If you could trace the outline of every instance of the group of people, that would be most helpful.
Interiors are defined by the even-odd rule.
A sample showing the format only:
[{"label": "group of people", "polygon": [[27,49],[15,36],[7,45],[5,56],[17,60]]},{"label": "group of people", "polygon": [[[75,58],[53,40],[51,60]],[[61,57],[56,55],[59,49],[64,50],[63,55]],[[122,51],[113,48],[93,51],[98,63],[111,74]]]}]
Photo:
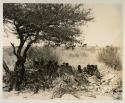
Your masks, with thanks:
[{"label": "group of people", "polygon": [[42,61],[39,63],[38,61],[34,61],[34,65],[36,69],[37,68],[39,73],[42,73],[42,75],[47,76],[48,76],[48,80],[49,79],[53,77],[61,77],[64,73],[68,73],[70,75],[76,74],[76,70],[77,72],[78,73],[85,73],[89,75],[90,76],[96,75],[98,79],[101,79],[101,75],[98,69],[98,66],[96,65],[92,65],[88,64],[88,65],[82,68],[80,64],[79,66],[78,64],[77,69],[70,65],[68,64],[70,63],[65,63],[65,62],[60,65],[57,61],[53,61],[49,60],[48,62],[44,63],[44,61]]},{"label": "group of people", "polygon": [[101,79],[101,75],[98,69],[97,65],[92,65],[88,64],[85,68],[84,66],[82,70],[81,65],[78,65],[78,72],[80,73],[84,73],[82,72],[86,73],[91,76],[96,75],[98,79]]}]

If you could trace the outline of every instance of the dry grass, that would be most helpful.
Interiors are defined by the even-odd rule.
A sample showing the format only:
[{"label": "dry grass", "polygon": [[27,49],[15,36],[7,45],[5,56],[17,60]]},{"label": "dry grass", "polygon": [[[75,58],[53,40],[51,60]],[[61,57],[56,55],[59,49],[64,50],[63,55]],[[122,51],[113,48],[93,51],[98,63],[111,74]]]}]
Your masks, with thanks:
[{"label": "dry grass", "polygon": [[95,47],[93,51],[93,47],[85,48],[77,47],[73,50],[69,49],[71,50],[65,50],[64,48],[60,47],[55,50],[55,53],[56,51],[60,58],[60,62],[59,60],[60,63],[67,62],[71,65],[75,67],[79,66],[77,65],[86,66],[88,64],[97,64],[98,62],[97,56],[98,52],[98,49],[97,51]]},{"label": "dry grass", "polygon": [[108,66],[114,69],[118,70],[122,69],[122,64],[120,56],[119,49],[116,47],[110,46],[106,46],[108,47],[103,48],[99,51],[98,58],[100,62],[104,63]]},{"label": "dry grass", "polygon": [[46,63],[51,60],[52,61],[59,61],[59,56],[55,53],[53,48],[47,47],[41,47],[43,48],[39,47],[32,47],[29,51],[27,58],[28,57],[27,59],[31,60],[33,63],[34,59],[37,59],[40,63],[42,59],[44,62],[45,63]]},{"label": "dry grass", "polygon": [[[88,64],[94,64],[98,65],[98,70],[99,68],[102,72],[103,65],[102,67],[102,62],[98,59],[99,53],[100,55],[104,56],[102,57],[107,56],[104,58],[109,58],[111,63],[112,63],[111,57],[110,59],[109,56],[110,58],[109,53],[108,55],[105,51],[105,55],[103,55],[101,54],[103,53],[100,54],[100,50],[103,50],[103,48],[90,47],[86,48],[77,47],[73,50],[69,49],[70,50],[66,50],[66,49],[62,47],[59,47],[55,49],[52,48],[49,52],[44,49],[39,48],[39,54],[35,54],[38,55],[40,56],[38,57],[43,56],[48,60],[47,57],[48,55],[48,57],[52,55],[53,55],[51,59],[53,59],[53,56],[61,65],[64,62],[68,62],[68,63],[76,68],[79,65],[83,66],[82,67],[87,65]],[[13,55],[12,48],[8,47],[9,48],[4,48],[3,51],[3,58],[7,63],[10,68],[11,66],[11,69],[13,69],[15,61],[16,61],[16,57]],[[120,54],[119,58],[121,61],[121,49],[118,49],[118,53]],[[112,56],[113,59],[113,57],[115,58],[117,57]],[[43,54],[46,53],[46,55]],[[111,52],[110,55],[112,55]]]}]

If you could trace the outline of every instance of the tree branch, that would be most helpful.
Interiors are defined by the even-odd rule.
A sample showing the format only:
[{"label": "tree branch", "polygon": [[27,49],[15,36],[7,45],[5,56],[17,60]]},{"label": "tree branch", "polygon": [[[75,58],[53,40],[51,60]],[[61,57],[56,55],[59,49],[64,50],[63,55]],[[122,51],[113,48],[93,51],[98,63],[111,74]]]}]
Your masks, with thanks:
[{"label": "tree branch", "polygon": [[25,43],[25,40],[21,41],[20,40],[20,44],[17,51],[17,54],[20,55],[22,49]]},{"label": "tree branch", "polygon": [[16,28],[16,30],[19,36],[20,41],[22,42],[24,37],[21,33],[18,25],[17,25],[15,20],[13,21]]},{"label": "tree branch", "polygon": [[10,42],[12,47],[13,47],[13,51],[14,55],[16,55],[17,58],[18,56],[16,52],[16,49],[13,43]]},{"label": "tree branch", "polygon": [[39,32],[38,30],[36,33],[35,39],[30,41],[24,51],[23,56],[25,59],[27,55],[27,52],[34,42],[36,42],[37,38],[38,40],[39,34],[38,36]]},{"label": "tree branch", "polygon": [[3,67],[6,73],[10,75],[11,73],[11,72],[5,61],[3,59]]}]

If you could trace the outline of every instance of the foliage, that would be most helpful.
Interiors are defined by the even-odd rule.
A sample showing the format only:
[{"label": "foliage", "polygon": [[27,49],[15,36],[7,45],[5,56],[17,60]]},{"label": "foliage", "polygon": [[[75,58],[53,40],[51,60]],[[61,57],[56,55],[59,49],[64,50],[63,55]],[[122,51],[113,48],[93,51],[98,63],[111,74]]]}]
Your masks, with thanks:
[{"label": "foliage", "polygon": [[13,4],[7,4],[7,3],[3,5],[3,10],[4,23],[8,22],[14,25],[14,30],[19,39],[24,39],[29,40],[37,36],[38,37],[36,41],[34,42],[36,42],[39,40],[47,40],[51,41],[64,43],[67,42],[72,42],[76,41],[75,37],[79,35],[80,33],[78,26],[83,25],[92,20],[93,18],[91,14],[91,9],[84,9],[80,3],[80,5],[62,4],[17,4],[19,3]]},{"label": "foliage", "polygon": [[110,46],[108,46],[100,50],[99,55],[98,53],[98,57],[99,61],[104,63],[108,66],[113,68],[114,69],[118,69],[118,70],[122,69],[122,65],[120,56],[119,51],[120,50],[116,47]]},{"label": "foliage", "polygon": [[42,59],[42,62],[43,60],[45,65],[49,60],[50,62],[50,60],[54,62],[58,62],[59,61],[59,57],[56,53],[56,52],[53,51],[53,48],[49,47],[42,46],[44,47],[40,48],[42,47],[33,47],[29,50],[27,58],[27,60],[32,62],[33,63],[36,58],[40,63]]}]

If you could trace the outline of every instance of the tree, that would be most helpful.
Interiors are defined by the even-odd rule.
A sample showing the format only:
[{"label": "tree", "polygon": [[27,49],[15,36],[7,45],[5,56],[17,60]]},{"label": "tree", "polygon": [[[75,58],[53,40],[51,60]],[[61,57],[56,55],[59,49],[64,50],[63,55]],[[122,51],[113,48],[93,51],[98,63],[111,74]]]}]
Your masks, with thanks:
[{"label": "tree", "polygon": [[[14,70],[16,77],[15,83],[16,85],[16,90],[19,90],[21,84],[23,80],[25,72],[25,67],[24,65],[26,61],[28,51],[34,42],[35,43],[41,41],[51,41],[55,43],[61,43],[61,44],[78,42],[79,41],[75,38],[80,35],[81,31],[80,33],[79,27],[80,25],[84,25],[88,22],[92,20],[93,20],[93,16],[91,14],[91,9],[85,9],[84,10],[83,5],[79,4],[80,5],[64,4],[29,4],[21,3],[23,4],[15,3],[6,3],[4,4],[3,5],[3,21],[5,25],[10,24],[13,26],[13,30],[12,30],[17,37],[20,41],[19,46],[16,48],[14,44],[15,43],[11,43],[13,50],[14,55],[17,57],[17,60],[15,64]],[[27,44],[26,45],[26,46],[23,45]]]}]

